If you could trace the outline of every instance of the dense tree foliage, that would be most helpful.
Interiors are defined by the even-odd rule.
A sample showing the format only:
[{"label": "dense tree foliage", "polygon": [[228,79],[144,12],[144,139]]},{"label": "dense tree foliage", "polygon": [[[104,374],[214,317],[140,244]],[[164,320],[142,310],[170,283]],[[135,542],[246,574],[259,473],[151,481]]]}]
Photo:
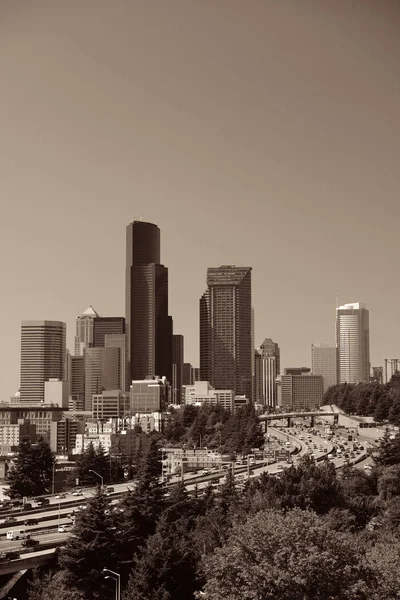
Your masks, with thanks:
[{"label": "dense tree foliage", "polygon": [[9,485],[8,494],[11,498],[32,497],[50,493],[51,492],[53,469],[55,458],[48,443],[44,438],[40,437],[36,443],[32,443],[28,437],[23,437],[20,441],[14,466],[8,471],[7,478]]},{"label": "dense tree foliage", "polygon": [[99,488],[95,497],[88,502],[87,508],[78,513],[71,537],[59,553],[59,564],[63,572],[64,580],[67,586],[85,594],[88,600],[102,597],[102,591],[108,589],[102,571],[104,567],[114,570],[119,569],[118,538],[111,508],[111,500],[105,496],[103,491]]},{"label": "dense tree foliage", "polygon": [[347,383],[331,386],[326,392],[323,399],[323,404],[330,405],[336,405],[349,414],[355,414],[363,416],[373,416],[377,422],[388,421],[396,426],[400,426],[400,373],[395,373],[388,384],[370,383],[349,384]]},{"label": "dense tree foliage", "polygon": [[170,420],[164,433],[165,441],[170,444],[179,443],[185,443],[189,446],[197,447],[201,445],[211,448],[221,448],[222,452],[232,453],[242,453],[247,454],[253,448],[263,447],[264,439],[263,433],[252,403],[244,407],[232,413],[219,405],[203,405],[199,407],[188,405],[181,409],[172,411]]},{"label": "dense tree foliage", "polygon": [[[137,459],[137,476],[129,492],[117,504],[111,505],[101,490],[77,518],[72,537],[59,552],[58,570],[32,582],[29,600],[72,599],[102,600],[113,596],[113,581],[103,579],[102,568],[107,567],[121,574],[123,600],[230,600],[297,600],[341,600],[395,600],[400,592],[400,459],[393,439],[388,438],[382,443],[381,458],[370,474],[348,465],[338,473],[329,462],[316,463],[308,457],[275,476],[264,474],[238,486],[232,471],[227,471],[223,483],[217,491],[211,484],[201,490],[196,488],[189,494],[182,483],[167,487],[160,482],[160,443],[156,436],[148,436]],[[198,410],[191,410],[181,424],[187,432],[197,418]],[[228,427],[227,420],[221,426]]]},{"label": "dense tree foliage", "polygon": [[330,529],[314,514],[296,509],[285,513],[274,511],[261,511],[251,517],[243,524],[236,525],[230,534],[227,543],[204,561],[206,579],[205,592],[206,600],[231,600],[259,598],[265,600],[302,600],[306,599],[321,600],[348,600],[367,596],[376,586],[373,570],[367,566],[363,554],[349,537]]},{"label": "dense tree foliage", "polygon": [[118,459],[113,459],[111,455],[106,455],[101,444],[96,450],[91,442],[87,449],[81,454],[77,456],[75,466],[68,480],[68,486],[75,486],[77,482],[78,486],[94,486],[101,483],[101,479],[94,472],[98,473],[103,479],[104,484],[121,481],[124,479],[124,475],[122,465]]}]

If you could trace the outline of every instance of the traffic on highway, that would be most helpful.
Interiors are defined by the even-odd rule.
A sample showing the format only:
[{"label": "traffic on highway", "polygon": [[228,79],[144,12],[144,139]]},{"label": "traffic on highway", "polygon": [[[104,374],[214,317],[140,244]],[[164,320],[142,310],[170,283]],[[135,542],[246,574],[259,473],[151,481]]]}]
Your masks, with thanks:
[{"label": "traffic on highway", "polygon": [[[327,423],[320,423],[309,427],[303,419],[295,419],[289,428],[282,426],[282,421],[277,420],[268,426],[264,451],[257,456],[237,457],[235,462],[221,464],[210,470],[194,471],[173,476],[165,486],[167,496],[169,487],[183,478],[189,493],[197,489],[200,493],[211,484],[217,492],[226,479],[227,470],[231,467],[239,490],[247,481],[266,473],[278,477],[285,469],[297,464],[300,457],[308,455],[317,461],[330,460],[338,470],[347,463],[367,470],[371,469],[370,442],[358,440],[357,436],[344,429],[332,429]],[[60,494],[22,501],[8,501],[0,503],[0,573],[5,572],[2,565],[24,558],[39,556],[64,543],[71,535],[76,515],[80,511],[85,510],[89,499],[93,496],[98,488],[79,488]],[[105,489],[110,498],[112,506],[116,507],[121,497],[135,486],[135,481],[112,485],[114,486]]]}]

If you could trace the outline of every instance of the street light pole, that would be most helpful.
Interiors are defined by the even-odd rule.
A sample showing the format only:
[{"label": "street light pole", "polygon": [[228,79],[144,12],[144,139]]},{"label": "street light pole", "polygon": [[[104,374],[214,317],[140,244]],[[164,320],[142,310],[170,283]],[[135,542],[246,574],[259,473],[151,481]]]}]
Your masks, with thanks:
[{"label": "street light pole", "polygon": [[101,486],[103,489],[103,478],[100,474],[95,471],[91,469],[88,471],[93,473],[101,479]]},{"label": "street light pole", "polygon": [[[105,574],[105,579],[106,578],[111,578],[115,580],[116,582],[116,600],[120,600],[120,574],[117,573],[109,569],[105,568],[103,568],[103,574]],[[107,573],[110,575],[106,575]]]},{"label": "street light pole", "polygon": [[53,463],[52,472],[52,495],[54,495],[55,491],[55,468],[57,463],[55,462]]}]

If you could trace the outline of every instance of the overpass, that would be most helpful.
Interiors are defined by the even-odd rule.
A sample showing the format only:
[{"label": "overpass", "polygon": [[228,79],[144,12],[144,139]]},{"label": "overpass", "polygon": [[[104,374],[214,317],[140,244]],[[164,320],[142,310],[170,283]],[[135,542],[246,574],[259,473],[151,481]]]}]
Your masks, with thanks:
[{"label": "overpass", "polygon": [[324,411],[296,411],[298,412],[276,413],[266,413],[258,417],[260,421],[265,422],[269,422],[283,419],[287,419],[287,426],[290,427],[293,418],[310,418],[312,428],[314,424],[315,417],[332,417],[335,419],[333,421],[337,426],[339,418],[339,413],[331,411],[332,412]]},{"label": "overpass", "polygon": [[54,560],[56,548],[53,548],[34,553],[27,554],[19,559],[2,563],[0,567],[0,575],[4,575],[35,568],[40,566],[44,566]]}]

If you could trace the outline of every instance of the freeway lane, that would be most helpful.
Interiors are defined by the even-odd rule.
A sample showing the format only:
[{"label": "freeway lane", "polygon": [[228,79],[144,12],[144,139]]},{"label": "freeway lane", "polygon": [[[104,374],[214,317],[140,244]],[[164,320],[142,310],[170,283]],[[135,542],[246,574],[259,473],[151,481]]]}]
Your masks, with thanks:
[{"label": "freeway lane", "polygon": [[[45,544],[63,541],[67,539],[70,535],[70,533],[60,533],[56,532],[54,533],[50,533],[44,534],[40,536],[39,540],[41,544]],[[0,542],[0,551],[1,553],[9,551],[19,551],[24,549],[22,545],[21,540],[4,540]],[[31,554],[35,554],[38,552],[31,552]],[[40,546],[36,547],[39,551]]]}]

